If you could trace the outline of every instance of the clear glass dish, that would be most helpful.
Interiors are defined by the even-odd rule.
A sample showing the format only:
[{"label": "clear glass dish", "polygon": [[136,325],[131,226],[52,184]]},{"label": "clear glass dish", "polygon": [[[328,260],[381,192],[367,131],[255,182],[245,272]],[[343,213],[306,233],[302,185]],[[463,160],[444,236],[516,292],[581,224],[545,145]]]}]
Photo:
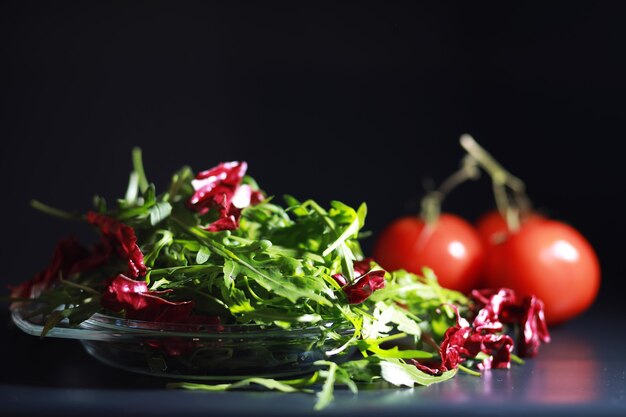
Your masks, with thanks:
[{"label": "clear glass dish", "polygon": [[[105,364],[129,371],[153,376],[203,381],[232,381],[252,376],[275,377],[287,377],[300,375],[312,371],[315,361],[328,358],[325,353],[338,347],[344,342],[328,337],[328,330],[333,327],[333,323],[324,323],[318,326],[287,329],[258,325],[223,325],[169,324],[129,320],[100,314],[96,314],[76,327],[70,327],[67,322],[62,322],[47,333],[46,337],[66,338],[79,340],[88,353]],[[17,308],[12,311],[12,319],[19,329],[31,335],[40,336],[44,327],[40,317],[29,317],[29,308]],[[349,336],[350,330],[344,325],[341,332]]]}]

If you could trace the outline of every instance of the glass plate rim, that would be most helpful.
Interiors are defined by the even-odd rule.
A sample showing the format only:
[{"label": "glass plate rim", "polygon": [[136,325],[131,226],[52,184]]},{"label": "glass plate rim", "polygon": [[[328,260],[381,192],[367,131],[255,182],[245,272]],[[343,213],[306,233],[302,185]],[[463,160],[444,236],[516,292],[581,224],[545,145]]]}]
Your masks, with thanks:
[{"label": "glass plate rim", "polygon": [[[288,338],[321,337],[325,331],[335,329],[343,333],[349,328],[349,322],[321,321],[314,325],[295,327],[285,329],[277,326],[256,324],[210,325],[201,325],[177,323],[164,323],[133,320],[96,313],[76,327],[70,327],[67,322],[63,321],[53,328],[49,330],[45,337],[65,338],[81,340],[113,340],[132,339],[138,337],[164,338],[175,337],[210,339],[232,338],[251,339],[262,337],[281,337]],[[26,317],[27,308],[19,307],[11,310],[12,320],[18,328],[28,334],[41,337],[44,326]]]}]

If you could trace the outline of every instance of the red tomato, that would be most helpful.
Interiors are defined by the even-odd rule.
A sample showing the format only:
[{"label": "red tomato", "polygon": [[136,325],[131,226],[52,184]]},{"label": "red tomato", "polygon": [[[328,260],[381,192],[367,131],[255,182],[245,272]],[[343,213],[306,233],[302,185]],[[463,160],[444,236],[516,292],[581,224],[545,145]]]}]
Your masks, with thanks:
[{"label": "red tomato", "polygon": [[[498,210],[492,210],[480,217],[476,223],[476,231],[483,241],[487,250],[490,245],[499,243],[505,240],[509,232],[506,221]],[[536,213],[532,213],[521,220],[522,224],[525,224],[530,221],[540,221],[545,219],[544,217]]]},{"label": "red tomato", "polygon": [[594,250],[585,238],[574,228],[561,222],[545,219],[540,221],[529,221],[524,223],[518,232],[508,234],[503,242],[490,245],[487,250],[487,259],[485,263],[484,277],[486,286],[495,288],[504,287],[511,288],[521,295],[534,294],[545,302],[546,317],[548,324],[557,324],[572,318],[585,310],[591,305],[598,293],[600,282],[600,266]]},{"label": "red tomato", "polygon": [[467,292],[476,287],[482,269],[484,257],[484,250],[481,240],[470,223],[455,215],[443,213],[433,226],[427,226],[423,220],[417,217],[403,217],[391,223],[380,235],[375,245],[374,252],[374,259],[384,268],[391,271],[399,269],[404,269],[410,272],[421,274],[423,267],[430,267],[435,273],[442,286],[460,291]]}]

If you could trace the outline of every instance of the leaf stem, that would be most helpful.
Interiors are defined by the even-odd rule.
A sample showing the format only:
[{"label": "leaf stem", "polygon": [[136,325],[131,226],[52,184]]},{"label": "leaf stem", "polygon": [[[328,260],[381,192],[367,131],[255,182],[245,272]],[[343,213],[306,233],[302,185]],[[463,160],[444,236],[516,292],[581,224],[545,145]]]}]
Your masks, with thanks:
[{"label": "leaf stem", "polygon": [[132,159],[134,172],[136,172],[138,177],[139,189],[143,193],[148,189],[149,185],[144,169],[143,164],[142,155],[142,151],[140,147],[135,147],[132,151]]},{"label": "leaf stem", "polygon": [[460,364],[457,365],[459,369],[460,370],[466,373],[477,377],[481,377],[481,373],[478,372],[470,369]]},{"label": "leaf stem", "polygon": [[517,364],[522,365],[526,364],[524,363],[526,362],[517,355],[513,354],[511,354],[511,360]]},{"label": "leaf stem", "polygon": [[57,208],[52,207],[41,202],[37,200],[31,200],[30,205],[34,208],[46,214],[56,217],[68,220],[83,220],[84,218],[83,216],[65,211]]},{"label": "leaf stem", "polygon": [[84,291],[97,296],[99,296],[102,294],[98,291],[93,289],[93,288],[80,284],[70,281],[62,279],[60,279],[60,283],[67,286],[83,290]]},{"label": "leaf stem", "polygon": [[399,333],[376,339],[370,339],[368,341],[367,339],[368,343],[379,345],[385,342],[391,341],[394,340],[401,339],[407,336],[407,334],[403,332]]}]

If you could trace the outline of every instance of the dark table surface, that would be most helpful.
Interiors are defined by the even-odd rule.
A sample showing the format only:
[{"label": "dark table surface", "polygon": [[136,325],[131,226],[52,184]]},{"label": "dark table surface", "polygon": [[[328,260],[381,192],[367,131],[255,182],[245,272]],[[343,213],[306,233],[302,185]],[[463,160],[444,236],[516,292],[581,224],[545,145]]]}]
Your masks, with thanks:
[{"label": "dark table surface", "polygon": [[[485,372],[481,378],[460,374],[449,382],[411,389],[390,389],[362,390],[357,396],[343,389],[336,393],[335,402],[321,414],[370,416],[431,415],[626,415],[626,333],[618,317],[593,311],[552,330],[553,343],[542,347],[538,357],[510,370],[496,370]],[[143,414],[152,416],[173,415],[197,416],[276,415],[293,415],[320,414],[313,411],[314,396],[306,394],[285,394],[270,392],[231,392],[213,393],[164,389],[165,381],[129,373],[103,365],[88,355],[77,341],[61,339],[42,339],[24,334],[12,325],[7,313],[2,318],[0,353],[4,361],[0,378],[0,415],[100,415],[113,416]]]}]

